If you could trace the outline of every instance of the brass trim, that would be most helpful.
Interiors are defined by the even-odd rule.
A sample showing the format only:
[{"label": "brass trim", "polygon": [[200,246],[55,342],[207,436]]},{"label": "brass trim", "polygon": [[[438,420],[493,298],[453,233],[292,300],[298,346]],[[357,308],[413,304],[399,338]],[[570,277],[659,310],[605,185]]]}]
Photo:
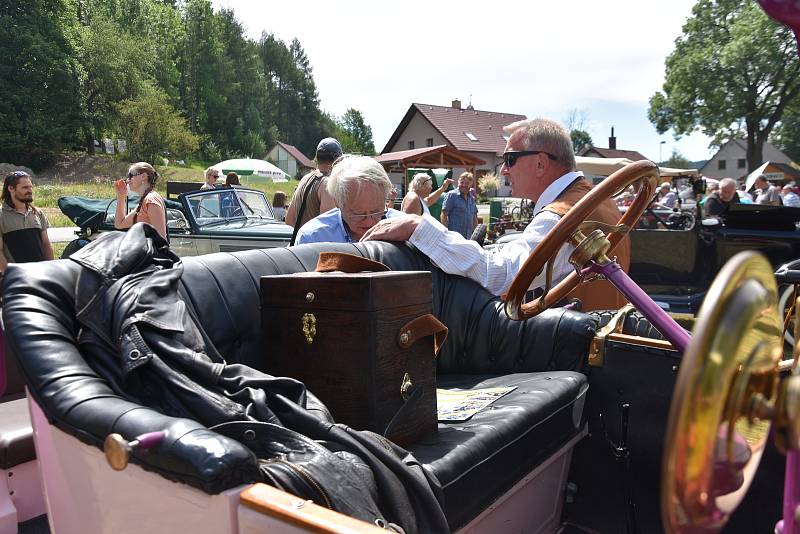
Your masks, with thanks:
[{"label": "brass trim", "polygon": [[782,324],[777,307],[777,288],[771,265],[762,255],[749,251],[737,254],[721,269],[708,291],[695,323],[691,341],[683,355],[672,399],[666,433],[661,481],[661,508],[666,532],[709,532],[721,529],[746,492],[765,448],[773,415],[780,407],[777,397],[780,388],[778,368],[783,351]]},{"label": "brass trim", "polygon": [[605,338],[609,341],[621,342],[654,348],[667,350],[678,351],[669,341],[660,339],[649,338],[627,334],[615,333],[611,333]]},{"label": "brass trim", "polygon": [[131,447],[127,441],[118,433],[113,433],[108,435],[104,441],[103,450],[108,463],[115,471],[121,471],[125,469],[129,462],[131,451]]},{"label": "brass trim", "polygon": [[310,313],[307,313],[302,316],[301,322],[302,328],[302,332],[304,336],[306,341],[309,345],[313,343],[314,338],[316,334],[316,319],[314,315]]},{"label": "brass trim", "polygon": [[413,383],[409,373],[406,372],[403,377],[400,389],[400,394],[403,400],[406,401],[410,398],[409,390],[413,387]]},{"label": "brass trim", "polygon": [[605,353],[605,344],[606,340],[610,334],[618,334],[622,331],[626,317],[635,309],[632,304],[628,304],[618,310],[609,322],[597,332],[591,342],[588,357],[588,364],[593,367],[602,367],[604,363]]}]

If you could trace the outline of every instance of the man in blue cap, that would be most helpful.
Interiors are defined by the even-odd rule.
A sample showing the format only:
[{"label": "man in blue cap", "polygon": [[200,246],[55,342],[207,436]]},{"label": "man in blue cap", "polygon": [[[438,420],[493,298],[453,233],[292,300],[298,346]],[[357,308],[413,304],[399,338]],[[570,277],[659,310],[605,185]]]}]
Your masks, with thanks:
[{"label": "man in blue cap", "polygon": [[320,141],[316,150],[317,169],[309,173],[303,177],[294,193],[285,216],[285,222],[296,229],[292,239],[293,245],[298,229],[304,224],[318,215],[336,207],[334,199],[328,194],[326,186],[326,178],[330,174],[334,161],[342,155],[342,147],[338,140],[328,137]]}]

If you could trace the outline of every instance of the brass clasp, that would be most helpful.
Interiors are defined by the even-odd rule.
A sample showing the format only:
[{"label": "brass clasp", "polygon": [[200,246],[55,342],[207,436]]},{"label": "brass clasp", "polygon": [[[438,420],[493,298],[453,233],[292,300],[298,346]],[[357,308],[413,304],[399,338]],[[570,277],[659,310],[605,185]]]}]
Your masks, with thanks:
[{"label": "brass clasp", "polygon": [[302,316],[302,332],[305,337],[307,343],[311,345],[316,334],[316,319],[314,315],[309,313],[307,313]]},{"label": "brass clasp", "polygon": [[402,382],[400,390],[400,394],[404,401],[408,400],[410,396],[409,391],[413,387],[413,383],[409,374],[410,373],[405,373]]}]

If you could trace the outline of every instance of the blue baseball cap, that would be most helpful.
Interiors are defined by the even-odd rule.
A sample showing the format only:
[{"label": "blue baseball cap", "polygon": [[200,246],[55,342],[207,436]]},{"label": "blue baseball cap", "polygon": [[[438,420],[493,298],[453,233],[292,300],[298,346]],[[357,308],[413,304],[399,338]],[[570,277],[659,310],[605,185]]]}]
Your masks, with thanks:
[{"label": "blue baseball cap", "polygon": [[321,140],[318,144],[316,151],[316,156],[317,160],[323,159],[324,160],[334,160],[342,155],[342,147],[337,139],[329,137]]}]

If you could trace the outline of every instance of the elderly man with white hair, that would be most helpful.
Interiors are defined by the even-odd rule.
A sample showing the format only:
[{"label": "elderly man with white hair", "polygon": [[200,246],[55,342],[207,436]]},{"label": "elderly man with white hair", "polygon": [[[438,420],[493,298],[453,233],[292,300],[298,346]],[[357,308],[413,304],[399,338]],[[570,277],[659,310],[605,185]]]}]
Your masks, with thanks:
[{"label": "elderly man with white hair", "polygon": [[736,204],[740,202],[737,192],[737,185],[735,179],[727,177],[722,179],[719,183],[719,190],[708,197],[703,207],[706,216],[722,216],[726,215],[731,205]]},{"label": "elderly man with white hair", "polygon": [[326,184],[328,194],[334,199],[336,207],[306,222],[300,229],[297,236],[296,244],[319,242],[356,242],[381,219],[402,216],[402,212],[385,207],[393,186],[384,169],[375,159],[365,156],[344,156],[334,165]]},{"label": "elderly man with white hair", "polygon": [[794,186],[788,184],[783,187],[781,192],[783,204],[783,206],[790,207],[800,207],[800,197],[794,191]]},{"label": "elderly man with white hair", "polygon": [[677,197],[676,193],[672,191],[672,187],[669,182],[665,182],[660,185],[659,190],[659,194],[658,199],[656,203],[658,207],[668,209],[672,209],[676,207],[677,201]]}]

